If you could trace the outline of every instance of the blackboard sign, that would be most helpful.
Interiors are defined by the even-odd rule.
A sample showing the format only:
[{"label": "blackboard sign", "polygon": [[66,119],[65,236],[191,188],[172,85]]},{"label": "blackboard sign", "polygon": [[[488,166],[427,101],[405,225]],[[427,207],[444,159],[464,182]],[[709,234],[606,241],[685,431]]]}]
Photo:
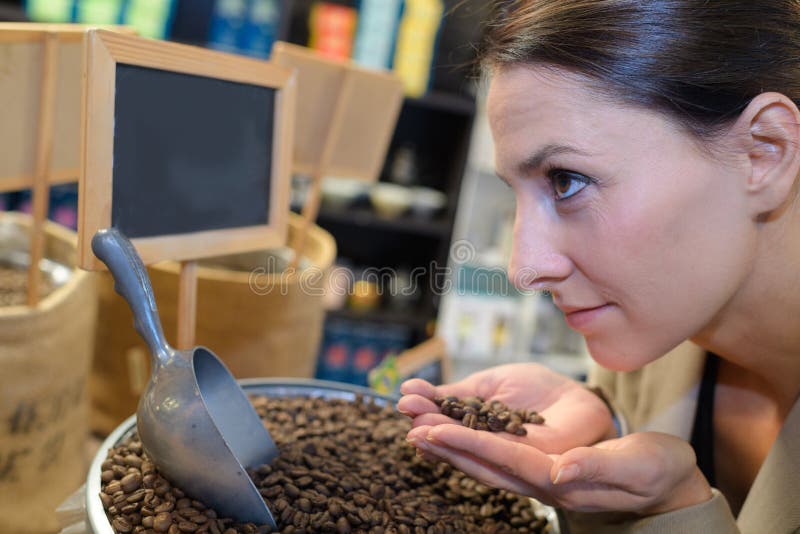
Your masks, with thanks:
[{"label": "blackboard sign", "polygon": [[116,70],[116,84],[112,200],[112,225],[130,238],[146,237],[267,224],[269,213],[272,131],[275,91],[271,88],[167,71],[120,64]]},{"label": "blackboard sign", "polygon": [[80,266],[91,270],[104,268],[90,250],[91,237],[101,228],[113,226],[131,239],[145,263],[167,260],[188,260],[284,245],[286,239],[294,107],[294,79],[291,71],[267,62],[179,44],[151,40],[99,30],[87,33],[84,67],[84,154],[80,180],[79,238]]}]

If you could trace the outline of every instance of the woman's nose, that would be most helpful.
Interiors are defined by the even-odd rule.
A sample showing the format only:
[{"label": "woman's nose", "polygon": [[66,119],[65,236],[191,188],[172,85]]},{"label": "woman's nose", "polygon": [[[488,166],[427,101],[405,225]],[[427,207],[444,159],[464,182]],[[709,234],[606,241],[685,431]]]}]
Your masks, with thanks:
[{"label": "woman's nose", "polygon": [[558,247],[559,237],[557,228],[544,217],[539,217],[534,221],[530,216],[526,216],[518,211],[515,222],[511,257],[508,272],[509,277],[514,285],[519,289],[525,291],[552,291],[557,290],[558,285],[569,276],[572,270],[572,264],[568,257]]}]

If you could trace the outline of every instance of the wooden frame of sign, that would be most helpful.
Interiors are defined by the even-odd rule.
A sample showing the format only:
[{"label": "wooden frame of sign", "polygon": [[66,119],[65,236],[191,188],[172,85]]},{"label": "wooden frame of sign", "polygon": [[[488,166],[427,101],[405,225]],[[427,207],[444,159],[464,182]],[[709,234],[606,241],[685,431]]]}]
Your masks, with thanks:
[{"label": "wooden frame of sign", "polygon": [[[145,264],[166,260],[184,261],[179,282],[178,323],[178,347],[193,346],[196,291],[196,259],[285,245],[288,221],[291,150],[293,135],[295,95],[294,72],[271,63],[202,48],[93,30],[87,33],[85,45],[81,169],[79,185],[79,266],[94,271],[105,267],[91,252],[91,239],[98,230],[113,226],[129,237]],[[262,165],[240,171],[232,168],[239,163],[247,165],[254,158]],[[224,161],[205,164],[208,151],[218,153]],[[162,193],[174,202],[165,207]],[[183,136],[198,143],[187,147]],[[203,208],[214,212],[209,217]],[[250,136],[250,127],[258,130]]]},{"label": "wooden frame of sign", "polygon": [[275,42],[270,59],[280,65],[296,69],[298,78],[298,100],[304,104],[298,108],[294,142],[293,171],[312,177],[306,201],[303,207],[304,227],[294,245],[295,255],[292,265],[294,269],[303,251],[307,228],[316,220],[320,203],[321,181],[324,175],[333,175],[375,182],[379,177],[404,98],[404,89],[401,79],[390,72],[363,68],[352,62],[327,59],[308,48],[284,42]]},{"label": "wooden frame of sign", "polygon": [[[0,126],[0,144],[4,149],[4,155],[0,160],[0,192],[5,192],[32,188],[32,226],[27,291],[27,305],[34,306],[38,303],[40,279],[38,264],[43,255],[44,241],[43,227],[49,207],[49,187],[54,184],[78,181],[80,156],[79,145],[82,43],[84,33],[92,26],[65,24],[0,23],[0,57],[3,63],[3,71],[0,77],[0,97],[15,104],[6,108]],[[133,33],[131,28],[108,26],[118,32]]]}]

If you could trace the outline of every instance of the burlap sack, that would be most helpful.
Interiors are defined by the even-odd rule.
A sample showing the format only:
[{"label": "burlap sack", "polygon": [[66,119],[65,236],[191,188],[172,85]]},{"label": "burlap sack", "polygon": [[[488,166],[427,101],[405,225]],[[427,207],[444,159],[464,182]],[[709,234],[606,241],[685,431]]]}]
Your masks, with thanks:
[{"label": "burlap sack", "polygon": [[[304,257],[318,276],[289,279],[278,274],[265,275],[265,253],[243,254],[202,262],[198,270],[196,344],[206,346],[222,359],[236,377],[313,377],[317,353],[321,339],[324,319],[323,296],[324,276],[336,257],[336,246],[331,234],[314,225],[310,230],[306,241]],[[91,424],[95,432],[106,435],[136,410],[139,396],[149,378],[149,352],[133,327],[133,319],[129,307],[114,291],[110,275],[103,274],[99,283],[99,319],[90,385],[92,407]],[[172,344],[175,340],[179,264],[166,262],[148,268],[166,337]],[[299,230],[301,218],[291,215],[289,231],[290,243]]]},{"label": "burlap sack", "polygon": [[[88,397],[86,387],[93,347],[97,300],[94,276],[76,269],[69,281],[42,300],[36,308],[13,306],[0,308],[0,532],[19,534],[54,532],[59,528],[54,508],[82,484],[86,471],[85,452],[88,429]],[[45,257],[70,266],[75,266],[76,235],[72,232],[49,222],[46,226],[47,235]],[[0,215],[0,233],[6,236],[20,228],[28,228],[30,219],[24,215],[4,213]]]}]

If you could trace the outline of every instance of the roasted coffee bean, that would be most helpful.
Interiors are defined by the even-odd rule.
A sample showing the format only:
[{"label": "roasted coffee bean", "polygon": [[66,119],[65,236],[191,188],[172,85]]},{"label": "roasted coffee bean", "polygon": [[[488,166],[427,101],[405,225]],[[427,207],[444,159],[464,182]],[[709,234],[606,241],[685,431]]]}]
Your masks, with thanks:
[{"label": "roasted coffee bean", "polygon": [[370,485],[369,490],[370,494],[374,499],[378,500],[384,497],[385,492],[385,488],[382,484],[374,483]]},{"label": "roasted coffee bean", "polygon": [[346,516],[347,520],[351,526],[360,526],[362,523],[361,519],[359,518],[357,514],[349,513]]},{"label": "roasted coffee bean", "polygon": [[121,507],[119,511],[123,514],[130,514],[138,510],[139,506],[138,502],[133,504],[127,504]]},{"label": "roasted coffee bean", "polygon": [[112,473],[113,474],[115,478],[120,479],[124,477],[128,472],[126,467],[119,465],[113,465],[111,469]]},{"label": "roasted coffee bean", "polygon": [[291,498],[293,499],[299,496],[300,492],[299,488],[293,484],[289,483],[284,488],[285,493]]},{"label": "roasted coffee bean", "polygon": [[143,500],[146,492],[144,489],[140,488],[128,496],[126,500],[129,503],[134,503],[139,502]]},{"label": "roasted coffee bean", "polygon": [[366,506],[369,502],[369,497],[361,493],[356,493],[353,497],[353,501],[358,507],[362,507]]},{"label": "roasted coffee bean", "polygon": [[167,532],[169,528],[172,524],[172,518],[170,513],[166,512],[158,513],[154,518],[153,525],[153,529],[159,532]]},{"label": "roasted coffee bean", "polygon": [[307,476],[302,476],[296,480],[296,485],[301,488],[304,488],[309,486],[313,484],[313,478],[309,476],[305,475]]},{"label": "roasted coffee bean", "polygon": [[166,501],[155,507],[154,511],[158,514],[165,512],[171,512],[175,507],[175,501]]},{"label": "roasted coffee bean", "polygon": [[124,465],[128,467],[134,467],[141,470],[142,462],[141,457],[135,454],[129,454],[123,458]]},{"label": "roasted coffee bean", "polygon": [[261,488],[259,491],[262,496],[271,499],[283,493],[282,487],[278,486],[274,486],[267,488]]},{"label": "roasted coffee bean", "polygon": [[128,533],[132,531],[133,527],[127,518],[123,516],[117,516],[112,522],[112,527],[116,532],[121,533]]},{"label": "roasted coffee bean", "polygon": [[153,487],[155,494],[161,497],[167,494],[170,490],[170,485],[166,480],[162,479],[157,479],[154,483]]},{"label": "roasted coffee bean", "polygon": [[112,506],[113,502],[113,500],[111,496],[106,493],[102,492],[99,495],[99,496],[103,505],[104,509],[107,510]]},{"label": "roasted coffee bean", "polygon": [[120,480],[120,485],[123,492],[130,493],[136,490],[141,486],[142,478],[141,474],[138,472],[128,474]]},{"label": "roasted coffee bean", "polygon": [[297,508],[298,508],[304,512],[310,512],[312,508],[310,500],[306,498],[299,498],[295,504]]},{"label": "roasted coffee bean", "polygon": [[527,421],[528,423],[535,424],[542,424],[546,421],[545,420],[541,415],[534,411],[532,411],[528,414]]},{"label": "roasted coffee bean", "polygon": [[345,517],[340,517],[336,523],[336,530],[338,534],[351,534],[351,527],[349,523]]},{"label": "roasted coffee bean", "polygon": [[462,424],[466,427],[474,429],[476,424],[478,420],[478,416],[473,413],[468,413],[463,416],[462,420]]}]

